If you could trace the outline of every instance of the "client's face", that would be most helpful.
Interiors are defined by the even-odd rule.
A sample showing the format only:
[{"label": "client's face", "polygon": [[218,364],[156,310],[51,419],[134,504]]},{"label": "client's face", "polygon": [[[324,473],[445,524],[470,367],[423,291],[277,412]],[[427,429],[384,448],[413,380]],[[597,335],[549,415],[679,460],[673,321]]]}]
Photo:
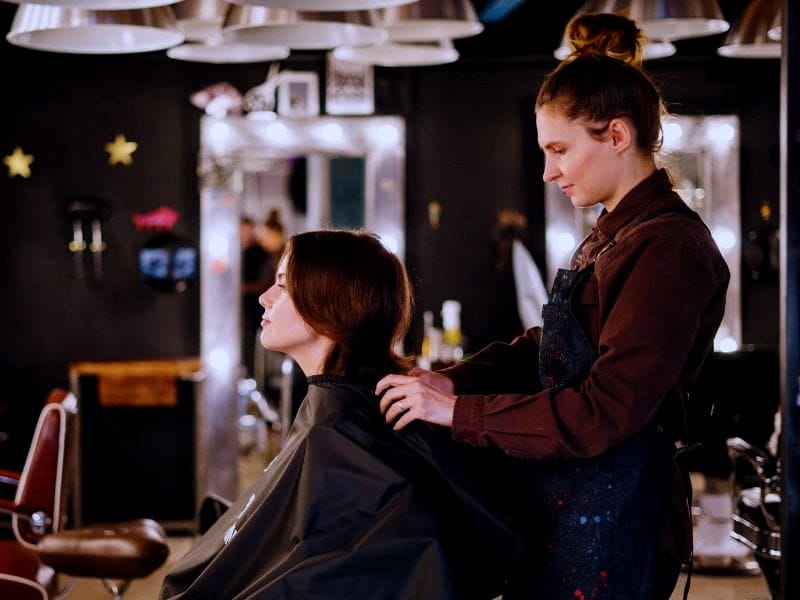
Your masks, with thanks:
[{"label": "client's face", "polygon": [[260,342],[265,348],[285,353],[296,360],[306,375],[312,375],[320,366],[319,358],[320,352],[326,345],[324,338],[312,330],[297,311],[293,301],[286,288],[286,257],[284,257],[278,266],[275,283],[259,297],[259,303],[265,309],[261,324]]}]

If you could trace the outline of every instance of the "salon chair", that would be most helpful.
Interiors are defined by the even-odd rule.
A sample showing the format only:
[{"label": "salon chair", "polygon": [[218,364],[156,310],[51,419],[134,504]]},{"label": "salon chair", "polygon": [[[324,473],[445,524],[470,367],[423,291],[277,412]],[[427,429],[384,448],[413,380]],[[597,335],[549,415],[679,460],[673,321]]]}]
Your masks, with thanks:
[{"label": "salon chair", "polygon": [[709,356],[699,374],[696,385],[686,405],[689,439],[692,449],[684,458],[686,469],[697,475],[693,501],[694,529],[694,553],[692,568],[696,573],[759,576],[761,570],[752,550],[732,539],[733,517],[739,497],[738,490],[753,487],[756,476],[745,460],[732,460],[727,440],[738,437],[754,447],[766,446],[775,430],[775,418],[780,402],[778,350],[771,347],[747,347],[734,352],[714,352]]},{"label": "salon chair", "polygon": [[22,473],[2,472],[5,482],[16,480],[17,488],[13,501],[0,499],[0,512],[10,514],[14,539],[0,541],[0,598],[48,600],[68,596],[71,586],[66,576],[98,578],[117,600],[121,599],[131,580],[148,576],[164,563],[169,553],[164,529],[152,519],[142,519],[113,524],[67,529],[68,486],[73,458],[74,429],[77,416],[77,401],[74,395],[66,390],[56,389],[50,395],[40,415]]},{"label": "salon chair", "polygon": [[728,450],[733,462],[744,462],[756,476],[745,485],[737,486],[735,492],[736,502],[733,517],[733,530],[731,536],[752,550],[767,583],[772,598],[776,599],[780,597],[780,572],[781,550],[780,516],[781,504],[781,471],[780,460],[767,450],[755,446],[740,438],[727,439]]}]

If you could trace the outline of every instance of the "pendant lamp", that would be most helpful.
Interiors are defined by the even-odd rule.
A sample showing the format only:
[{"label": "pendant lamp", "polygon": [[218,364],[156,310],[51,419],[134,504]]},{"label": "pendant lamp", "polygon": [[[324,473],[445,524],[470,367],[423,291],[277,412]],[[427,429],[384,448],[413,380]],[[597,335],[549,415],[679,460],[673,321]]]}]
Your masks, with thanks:
[{"label": "pendant lamp", "polygon": [[185,43],[168,49],[167,54],[170,58],[183,61],[216,64],[236,64],[266,62],[283,60],[290,55],[290,50],[286,47],[255,44],[230,43],[222,41],[217,43],[212,42],[200,43]]},{"label": "pendant lamp", "polygon": [[343,45],[356,46],[378,44],[385,42],[389,36],[385,30],[372,26],[366,11],[295,11],[254,6],[231,5],[223,27],[223,36],[226,41],[249,44],[262,44],[287,47],[294,50],[327,50]]},{"label": "pendant lamp", "polygon": [[753,58],[760,59],[781,57],[781,43],[770,38],[769,33],[780,14],[780,0],[751,0],[727,36],[723,44],[716,51],[722,56],[736,58]]},{"label": "pendant lamp", "polygon": [[[644,44],[643,51],[643,56],[644,60],[654,60],[671,56],[675,54],[677,50],[675,45],[671,42],[659,41],[648,41]],[[563,60],[569,56],[571,51],[566,42],[562,40],[562,44],[554,51],[554,57],[559,60]]]},{"label": "pendant lamp", "polygon": [[430,66],[455,62],[459,58],[459,54],[453,47],[452,42],[446,40],[434,43],[395,43],[391,42],[378,45],[354,47],[346,46],[337,47],[332,51],[335,59],[362,65],[390,67],[403,67]]},{"label": "pendant lamp", "polygon": [[224,0],[183,0],[173,5],[179,30],[183,33],[187,41],[194,42],[203,42],[213,38],[220,33],[229,4]]},{"label": "pendant lamp", "polygon": [[731,25],[724,19],[717,0],[631,0],[629,17],[637,22],[649,38],[658,40],[669,41],[712,35],[725,32]]},{"label": "pendant lamp", "polygon": [[[595,14],[600,13],[621,15],[628,17],[630,12],[630,0],[587,0],[575,14]],[[653,39],[648,38],[642,50],[644,60],[653,60],[673,56],[676,52],[676,46],[670,42]],[[562,37],[562,43],[554,52],[554,56],[559,60],[563,60],[568,57],[571,52],[566,40]]]},{"label": "pendant lamp", "polygon": [[239,4],[244,4],[304,11],[338,11],[361,10],[372,9],[407,4],[418,0],[231,0]]},{"label": "pendant lamp", "polygon": [[174,6],[178,27],[184,34],[189,42],[168,49],[167,54],[170,58],[184,61],[214,64],[239,64],[275,61],[287,58],[290,53],[288,47],[259,44],[245,44],[225,41],[222,35],[222,27],[229,8],[228,2],[221,0],[183,0]]},{"label": "pendant lamp", "polygon": [[445,39],[449,40],[473,36],[482,32],[484,27],[480,22],[472,5],[469,0],[419,0],[412,4],[373,11],[375,25],[385,28],[389,33],[389,39],[394,42],[435,42]]},{"label": "pendant lamp", "polygon": [[82,54],[112,54],[146,52],[166,49],[184,41],[184,35],[177,29],[174,11],[168,6],[132,10],[95,10],[61,7],[38,4],[21,4],[17,10],[6,38],[9,43],[26,48],[55,52]]}]

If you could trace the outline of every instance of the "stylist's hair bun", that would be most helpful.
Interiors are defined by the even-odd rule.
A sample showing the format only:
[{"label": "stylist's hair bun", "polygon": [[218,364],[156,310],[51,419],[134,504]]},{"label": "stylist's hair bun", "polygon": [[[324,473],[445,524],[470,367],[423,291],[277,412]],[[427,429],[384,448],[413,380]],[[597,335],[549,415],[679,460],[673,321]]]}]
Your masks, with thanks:
[{"label": "stylist's hair bun", "polygon": [[592,56],[601,55],[611,57],[641,68],[643,56],[643,48],[645,37],[634,21],[620,15],[604,13],[579,14],[572,18],[566,27],[565,34],[567,43],[573,51],[567,60],[582,56]]}]

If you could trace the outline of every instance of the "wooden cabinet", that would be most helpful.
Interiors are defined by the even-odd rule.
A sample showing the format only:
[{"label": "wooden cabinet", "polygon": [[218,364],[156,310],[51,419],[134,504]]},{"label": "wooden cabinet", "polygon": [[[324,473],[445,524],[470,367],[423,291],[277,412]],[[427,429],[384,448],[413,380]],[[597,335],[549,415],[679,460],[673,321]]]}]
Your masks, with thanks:
[{"label": "wooden cabinet", "polygon": [[70,365],[71,386],[79,401],[79,421],[75,476],[73,483],[73,514],[78,525],[150,517],[173,529],[193,527],[197,503],[197,384],[202,378],[200,361],[196,359],[74,363]]}]

